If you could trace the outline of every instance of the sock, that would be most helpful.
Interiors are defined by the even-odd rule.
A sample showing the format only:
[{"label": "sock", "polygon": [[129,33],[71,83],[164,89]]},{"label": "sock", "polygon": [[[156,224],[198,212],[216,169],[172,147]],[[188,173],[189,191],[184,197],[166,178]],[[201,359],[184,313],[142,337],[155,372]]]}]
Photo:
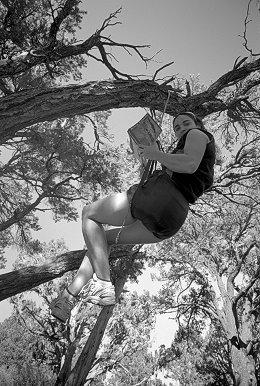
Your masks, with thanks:
[{"label": "sock", "polygon": [[74,296],[72,297],[77,298],[77,295],[75,295],[67,288],[69,287],[66,287],[66,291],[67,291],[69,295]]},{"label": "sock", "polygon": [[100,278],[97,276],[96,276],[98,280],[102,282],[103,283],[108,283],[108,284],[112,282],[109,280],[105,280],[107,279]]}]

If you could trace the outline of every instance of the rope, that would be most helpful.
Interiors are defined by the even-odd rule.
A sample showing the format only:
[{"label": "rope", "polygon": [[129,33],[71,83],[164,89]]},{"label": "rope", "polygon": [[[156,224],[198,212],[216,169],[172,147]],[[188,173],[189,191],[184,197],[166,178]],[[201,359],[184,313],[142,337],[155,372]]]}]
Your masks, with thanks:
[{"label": "rope", "polygon": [[166,102],[164,106],[163,114],[160,122],[160,126],[162,126],[163,120],[166,110],[167,106],[169,102],[171,92],[172,91],[168,90],[168,94]]},{"label": "rope", "polygon": [[[141,182],[145,179],[145,175],[147,177],[152,170],[155,163],[155,161],[148,160],[147,165],[147,166],[142,177]],[[126,221],[126,219],[130,211],[130,204],[126,215],[116,237],[115,241],[115,245],[117,245],[119,242],[120,235],[122,231]],[[171,92],[172,91],[168,90],[168,94],[164,107],[163,113],[159,125],[162,126],[163,121],[167,106],[169,102]],[[159,143],[160,149],[161,147]],[[148,169],[148,173],[147,171],[146,169]]]},{"label": "rope", "polygon": [[120,235],[122,231],[126,221],[128,215],[130,211],[130,204],[126,215],[123,221],[122,225],[119,230],[115,240],[115,244],[116,246],[119,242]]}]

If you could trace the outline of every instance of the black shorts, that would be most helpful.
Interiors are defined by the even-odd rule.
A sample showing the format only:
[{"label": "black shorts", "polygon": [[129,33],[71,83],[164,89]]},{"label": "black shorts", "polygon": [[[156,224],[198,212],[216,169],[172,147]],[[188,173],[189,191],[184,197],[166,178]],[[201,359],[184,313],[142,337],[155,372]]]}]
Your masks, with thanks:
[{"label": "black shorts", "polygon": [[130,204],[130,208],[132,217],[140,220],[146,228],[154,234],[158,238],[162,240],[171,237],[177,233],[186,220],[189,208],[189,203],[177,188],[169,176],[169,181],[167,181],[167,189],[162,189],[158,195],[154,198],[149,210],[143,210],[142,206],[138,207],[138,205],[133,205],[132,199],[137,189],[138,183],[130,187],[127,192],[127,196]]}]

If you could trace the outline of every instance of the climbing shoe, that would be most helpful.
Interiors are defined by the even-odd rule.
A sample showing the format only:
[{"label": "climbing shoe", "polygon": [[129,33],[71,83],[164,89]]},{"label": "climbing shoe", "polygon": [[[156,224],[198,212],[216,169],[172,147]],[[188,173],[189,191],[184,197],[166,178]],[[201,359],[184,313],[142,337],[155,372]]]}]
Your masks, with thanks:
[{"label": "climbing shoe", "polygon": [[57,298],[52,301],[50,305],[51,313],[51,314],[61,322],[64,323],[70,318],[71,310],[72,310],[74,306],[74,302],[65,297],[59,296]]}]

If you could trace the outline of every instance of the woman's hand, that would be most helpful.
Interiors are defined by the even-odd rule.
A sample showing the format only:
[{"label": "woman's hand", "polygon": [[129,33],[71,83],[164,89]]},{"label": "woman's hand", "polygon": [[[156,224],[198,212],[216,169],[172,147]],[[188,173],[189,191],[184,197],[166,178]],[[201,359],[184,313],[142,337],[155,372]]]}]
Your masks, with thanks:
[{"label": "woman's hand", "polygon": [[158,145],[159,144],[155,143],[151,145],[150,146],[140,145],[138,149],[140,154],[143,158],[153,160],[157,160],[158,153],[159,153]]}]

